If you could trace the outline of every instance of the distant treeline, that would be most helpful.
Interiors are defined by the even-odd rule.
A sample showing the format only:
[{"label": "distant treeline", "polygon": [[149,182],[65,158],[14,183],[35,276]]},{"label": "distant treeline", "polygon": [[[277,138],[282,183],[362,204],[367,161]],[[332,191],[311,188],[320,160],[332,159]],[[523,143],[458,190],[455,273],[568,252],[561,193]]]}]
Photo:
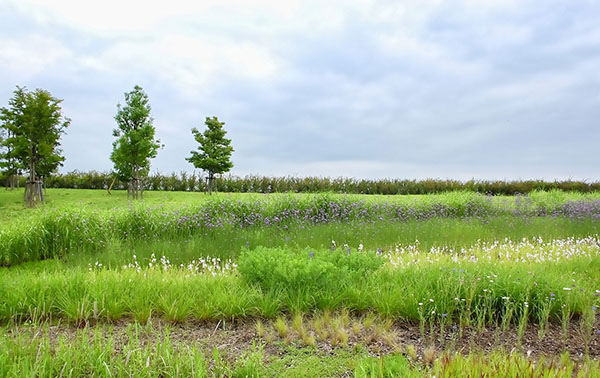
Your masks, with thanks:
[{"label": "distant treeline", "polygon": [[[535,190],[549,191],[555,190],[585,192],[600,191],[600,182],[589,183],[580,181],[559,181],[549,182],[538,180],[514,181],[499,181],[471,180],[467,181],[431,179],[419,180],[395,179],[384,179],[374,180],[347,178],[307,177],[277,177],[253,176],[238,177],[227,175],[216,180],[216,190],[220,192],[252,192],[263,193],[286,192],[304,192],[308,193],[323,192],[358,194],[425,194],[455,191],[469,191],[495,195],[504,195],[525,194]],[[127,189],[127,183],[116,179],[113,184],[114,177],[110,172],[75,172],[54,175],[45,179],[46,188],[101,189],[108,189],[111,185],[114,190]],[[156,173],[149,175],[144,181],[144,190],[183,191],[207,191],[207,184],[205,176],[183,172],[179,174],[174,173],[167,175]],[[8,178],[0,176],[1,183],[6,183]],[[24,186],[25,178],[20,177],[20,186]]]}]

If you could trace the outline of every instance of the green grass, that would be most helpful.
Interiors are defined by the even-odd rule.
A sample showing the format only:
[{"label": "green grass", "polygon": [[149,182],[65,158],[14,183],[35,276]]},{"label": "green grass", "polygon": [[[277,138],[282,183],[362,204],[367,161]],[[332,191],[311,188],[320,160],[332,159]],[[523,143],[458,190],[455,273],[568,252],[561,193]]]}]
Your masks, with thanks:
[{"label": "green grass", "polygon": [[472,377],[476,376],[497,377],[600,377],[600,362],[588,359],[576,363],[567,355],[532,359],[520,352],[497,350],[488,354],[474,351],[465,355],[446,351],[438,354],[435,350],[424,351],[421,359],[413,352],[371,356],[363,345],[359,345],[355,348],[336,348],[330,351],[322,351],[294,346],[274,345],[268,353],[263,348],[264,344],[253,340],[251,345],[241,346],[241,353],[232,356],[229,350],[208,346],[199,342],[186,343],[173,335],[168,327],[160,330],[130,324],[125,330],[115,330],[109,326],[78,330],[72,333],[53,336],[46,325],[36,329],[0,329],[0,377],[54,377],[58,376],[75,377],[85,376],[108,377],[229,377],[301,377],[305,378],[351,376],[358,378],[425,377]]},{"label": "green grass", "polygon": [[[542,237],[547,240],[574,237],[581,238],[592,235],[600,234],[600,222],[591,220],[578,220],[544,217],[527,219],[508,217],[496,217],[489,219],[434,219],[423,221],[362,223],[360,222],[291,227],[287,229],[258,227],[253,228],[207,231],[202,234],[173,239],[143,238],[120,239],[115,237],[108,238],[99,231],[95,233],[68,234],[69,240],[58,244],[55,235],[57,227],[42,227],[29,234],[15,232],[16,237],[11,247],[0,252],[6,262],[38,259],[47,257],[60,258],[60,262],[68,266],[78,266],[87,268],[88,264],[98,262],[108,267],[117,268],[132,261],[132,256],[136,255],[140,264],[147,265],[152,255],[168,257],[174,264],[185,264],[200,257],[210,256],[224,259],[237,258],[243,248],[253,249],[259,246],[295,248],[329,248],[334,240],[339,248],[345,244],[356,249],[361,243],[367,250],[388,249],[397,246],[409,246],[418,242],[420,249],[425,251],[442,246],[458,250],[469,247],[481,241],[490,242],[507,239],[514,241]],[[48,248],[63,252],[47,256],[43,251]],[[15,251],[15,258],[10,254],[11,250]],[[46,265],[53,266],[52,259]],[[53,219],[53,224],[59,223]]]},{"label": "green grass", "polygon": [[[552,192],[547,193],[535,192],[525,200],[512,198],[491,198],[472,193],[452,193],[419,197],[349,196],[328,194],[286,195],[232,195],[210,196],[194,193],[168,193],[179,200],[159,202],[142,202],[109,209],[104,206],[89,205],[52,207],[27,211],[28,216],[17,217],[0,230],[0,264],[11,265],[25,261],[42,260],[55,257],[80,259],[80,254],[101,253],[107,256],[106,262],[118,263],[117,255],[124,250],[146,257],[153,253],[167,256],[165,249],[170,248],[182,263],[201,254],[225,258],[236,257],[242,247],[269,246],[296,246],[327,247],[334,240],[340,243],[361,244],[369,248],[384,248],[397,244],[409,244],[418,240],[425,247],[444,245],[457,248],[468,246],[479,240],[488,241],[507,238],[517,240],[527,237],[562,238],[573,236],[581,237],[599,233],[600,222],[586,214],[582,217],[538,216],[562,210],[568,201],[583,199],[591,202],[595,195]],[[195,196],[199,202],[180,202],[187,196]]]},{"label": "green grass", "polygon": [[72,377],[89,376],[112,377],[126,377],[130,376],[145,377],[167,376],[174,377],[208,377],[208,367],[204,354],[195,346],[176,346],[171,343],[168,333],[156,335],[155,343],[143,343],[139,336],[140,328],[133,326],[126,331],[127,343],[116,342],[115,338],[123,335],[113,335],[110,329],[105,332],[98,328],[90,334],[87,330],[79,331],[71,338],[62,335],[56,340],[51,340],[43,329],[32,335],[22,332],[15,337],[0,333],[0,377],[52,377],[63,376]]},{"label": "green grass", "polygon": [[[35,217],[45,209],[71,210],[85,208],[94,212],[98,211],[128,208],[130,202],[127,197],[127,192],[122,190],[113,190],[111,196],[104,190],[78,189],[47,189],[46,204],[43,208],[30,209],[25,206],[23,199],[23,189],[11,190],[0,190],[0,222],[11,222],[16,219]],[[226,198],[236,200],[252,201],[286,197],[290,195],[283,193],[273,193],[268,195],[253,193],[216,193],[209,195],[205,193],[189,192],[145,191],[142,203],[149,207],[160,205],[168,207],[194,206],[209,200]],[[452,192],[441,194],[417,195],[381,195],[327,194],[333,198],[349,198],[355,200],[378,201],[391,201],[409,204],[416,201],[429,202],[446,202],[450,204],[455,204],[465,202],[470,199],[484,197],[476,193],[466,192]],[[549,208],[569,201],[592,200],[600,199],[600,193],[596,192],[590,193],[566,192],[556,191],[545,192],[537,191],[521,198],[520,202],[529,202],[533,205],[543,204]],[[516,197],[504,196],[491,197],[494,202],[501,202],[514,203]],[[322,196],[322,194],[294,193],[296,198],[309,198]]]},{"label": "green grass", "polygon": [[[374,311],[381,315],[430,324],[442,321],[452,321],[467,325],[501,325],[509,315],[509,325],[531,320],[543,324],[549,319],[578,316],[600,304],[597,296],[600,285],[596,273],[600,267],[600,250],[595,239],[534,244],[528,242],[500,245],[482,245],[469,250],[446,253],[419,252],[413,249],[390,251],[379,257],[372,252],[347,251],[343,249],[281,251],[264,248],[249,252],[239,260],[239,273],[233,262],[197,261],[193,265],[173,266],[168,259],[155,259],[152,266],[142,267],[133,263],[118,269],[110,269],[94,264],[85,269],[55,265],[53,269],[36,269],[28,265],[5,269],[0,276],[0,321],[12,323],[50,319],[65,319],[78,325],[130,317],[144,323],[151,317],[160,317],[177,323],[190,319],[225,318],[274,317],[283,312],[292,313],[344,309],[359,313]],[[285,254],[285,258],[271,258],[279,254]]]},{"label": "green grass", "polygon": [[[352,372],[359,377],[414,376],[455,376],[463,371],[476,375],[499,374],[499,365],[507,364],[507,372],[537,376],[564,374],[597,374],[598,363],[548,360],[532,366],[525,356],[500,352],[486,356],[477,353],[461,356],[449,353],[418,361],[409,354],[370,358],[365,350],[346,347],[355,333],[367,328],[384,339],[391,322],[399,319],[419,326],[423,333],[434,334],[449,326],[479,330],[488,327],[517,330],[519,340],[531,324],[536,324],[541,339],[550,324],[562,326],[565,338],[572,320],[578,319],[578,334],[588,347],[598,326],[594,323],[600,296],[600,222],[593,211],[599,193],[534,192],[525,197],[489,197],[461,192],[422,196],[371,196],[327,194],[206,194],[178,192],[147,192],[145,202],[129,203],[124,192],[48,190],[48,205],[37,209],[23,209],[20,192],[0,191],[0,266],[0,295],[0,322],[20,331],[0,333],[0,376],[32,376],[79,375],[127,376],[137,368],[142,376],[334,376]],[[290,336],[306,348],[289,347],[281,360],[270,358],[259,344],[237,356],[170,341],[168,334],[155,335],[159,342],[152,347],[134,338],[137,327],[159,318],[172,324],[210,320],[276,323],[287,335],[276,342],[288,345]],[[46,323],[65,322],[75,327],[93,326],[97,331],[77,334],[74,339],[50,339],[42,334]],[[117,322],[131,323],[130,349],[121,349],[107,330]],[[546,216],[577,200],[593,210],[581,216]],[[336,348],[330,355],[320,354],[313,345],[323,337]],[[23,330],[28,323],[40,335],[33,337]],[[349,319],[363,319],[355,325]]]}]

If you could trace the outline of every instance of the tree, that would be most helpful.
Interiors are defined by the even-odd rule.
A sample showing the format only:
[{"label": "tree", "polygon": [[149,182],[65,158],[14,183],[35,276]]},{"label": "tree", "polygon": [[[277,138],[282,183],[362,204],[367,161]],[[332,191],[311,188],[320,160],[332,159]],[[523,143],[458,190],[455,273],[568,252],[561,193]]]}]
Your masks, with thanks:
[{"label": "tree", "polygon": [[143,198],[143,178],[148,175],[150,168],[150,159],[156,157],[161,142],[155,138],[155,130],[150,113],[151,109],[148,97],[141,87],[136,85],[132,91],[125,94],[125,106],[117,105],[117,113],[115,117],[118,127],[113,132],[113,136],[118,138],[113,144],[113,151],[110,157],[114,164],[115,172],[120,180],[128,182],[128,198],[130,194],[135,200],[139,196]]},{"label": "tree", "polygon": [[61,105],[62,100],[55,98],[47,91],[40,89],[30,92],[18,86],[9,102],[9,107],[0,109],[0,117],[6,138],[2,141],[5,151],[2,155],[4,159],[3,165],[9,175],[16,175],[21,167],[29,169],[29,175],[25,189],[25,200],[28,206],[35,206],[36,202],[44,202],[41,177],[45,177],[56,171],[64,160],[60,146],[60,138],[70,124],[70,119],[63,116]]},{"label": "tree", "polygon": [[196,167],[205,170],[208,174],[208,185],[209,193],[212,192],[214,177],[215,174],[221,174],[229,171],[234,166],[230,159],[231,155],[234,150],[230,145],[232,140],[225,138],[226,132],[223,128],[225,123],[219,122],[218,117],[207,117],[205,123],[207,129],[202,133],[196,128],[191,129],[195,139],[199,144],[198,151],[191,151],[191,157],[185,159]]},{"label": "tree", "polygon": [[3,124],[0,128],[0,174],[6,178],[6,188],[12,190],[13,190],[18,180],[16,180],[17,169],[15,164],[14,153],[11,142],[13,136],[10,130],[6,129]]},{"label": "tree", "polygon": [[14,97],[9,100],[9,109],[5,108],[0,109],[0,163],[1,173],[6,176],[7,180],[6,186],[12,190],[18,183],[17,175],[18,175],[21,167],[16,155],[15,148],[17,141],[15,133],[17,128],[17,118],[24,113],[25,99],[25,89],[17,86],[17,88],[14,92]]},{"label": "tree", "polygon": [[6,177],[6,188],[12,190],[17,186],[18,188],[18,177],[21,167],[15,155],[15,150],[13,144],[15,141],[15,136],[12,130],[2,127],[0,130],[0,173]]}]

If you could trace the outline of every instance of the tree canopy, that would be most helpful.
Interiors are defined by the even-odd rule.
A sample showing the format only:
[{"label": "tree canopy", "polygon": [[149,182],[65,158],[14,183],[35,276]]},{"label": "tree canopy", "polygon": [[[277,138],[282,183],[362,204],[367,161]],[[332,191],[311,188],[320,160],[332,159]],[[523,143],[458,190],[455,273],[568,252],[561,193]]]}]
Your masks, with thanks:
[{"label": "tree canopy", "polygon": [[114,170],[119,179],[129,182],[129,192],[134,198],[138,198],[138,193],[143,197],[143,178],[148,175],[150,168],[150,159],[156,157],[161,142],[155,138],[155,130],[152,117],[150,115],[151,110],[148,97],[141,87],[136,85],[133,90],[125,94],[125,105],[118,104],[115,119],[118,127],[112,133],[117,139],[113,144],[113,151],[110,157],[114,164]]},{"label": "tree canopy", "polygon": [[9,175],[15,175],[21,168],[29,170],[29,178],[26,193],[27,202],[31,205],[35,204],[36,199],[43,201],[38,177],[45,177],[55,172],[64,160],[60,146],[60,140],[71,120],[63,116],[61,106],[62,100],[53,97],[47,90],[39,89],[29,93],[25,87],[17,87],[13,96],[9,101],[8,107],[0,109],[0,118],[4,132],[4,137],[2,141],[3,150],[2,157],[2,166]]},{"label": "tree canopy", "polygon": [[226,132],[223,127],[225,123],[219,121],[217,117],[207,117],[205,121],[207,128],[202,134],[197,128],[192,128],[192,133],[199,146],[197,151],[191,151],[191,156],[185,159],[196,167],[204,170],[208,173],[209,185],[209,191],[212,191],[212,185],[215,174],[221,174],[229,171],[233,166],[231,159],[231,155],[234,151],[230,139],[225,138]]}]

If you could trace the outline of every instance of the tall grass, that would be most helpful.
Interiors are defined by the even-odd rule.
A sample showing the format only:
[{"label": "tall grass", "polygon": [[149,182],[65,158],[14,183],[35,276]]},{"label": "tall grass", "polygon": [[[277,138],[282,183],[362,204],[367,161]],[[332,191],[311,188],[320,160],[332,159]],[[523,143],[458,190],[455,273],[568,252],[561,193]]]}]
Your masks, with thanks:
[{"label": "tall grass", "polygon": [[[343,309],[357,312],[374,311],[382,315],[422,322],[452,321],[467,325],[499,325],[509,316],[509,323],[519,323],[523,317],[539,323],[565,316],[570,319],[598,306],[599,283],[592,279],[600,266],[600,250],[594,239],[584,241],[572,240],[557,244],[484,246],[451,254],[412,253],[408,251],[391,251],[380,254],[341,247],[336,249],[284,251],[260,248],[242,256],[239,261],[239,274],[234,263],[216,260],[202,261],[182,266],[174,266],[166,259],[159,259],[144,269],[133,262],[120,269],[108,269],[99,265],[91,265],[88,270],[59,268],[54,271],[35,271],[25,267],[6,269],[0,277],[0,321],[21,323],[28,320],[53,319],[67,319],[78,325],[130,317],[142,322],[156,316],[178,323],[187,319],[265,317],[273,317],[282,311],[291,313]],[[272,258],[284,254],[285,258]]]},{"label": "tall grass", "polygon": [[600,374],[598,361],[588,359],[582,362],[573,362],[568,355],[550,358],[542,357],[534,361],[521,353],[496,350],[488,354],[480,352],[472,352],[467,355],[449,352],[445,352],[440,356],[432,355],[428,360],[424,357],[420,364],[411,363],[410,359],[402,355],[393,355],[362,358],[354,371],[354,376],[366,378],[407,377],[514,377],[558,377],[562,378],[581,377],[595,377]]},{"label": "tall grass", "polygon": [[124,329],[113,330],[109,327],[77,330],[74,335],[62,334],[53,337],[47,326],[29,331],[22,327],[16,335],[0,331],[0,377],[82,377],[87,376],[106,377],[257,377],[258,369],[263,367],[262,354],[260,350],[251,351],[228,361],[222,360],[216,348],[209,358],[208,351],[198,343],[187,344],[171,336],[168,328],[159,331],[133,324]]},{"label": "tall grass", "polygon": [[84,376],[107,377],[268,377],[272,376],[291,377],[353,376],[358,378],[367,377],[424,377],[428,376],[445,377],[471,376],[584,377],[597,377],[600,373],[598,361],[588,359],[576,362],[567,355],[532,358],[520,352],[497,350],[487,354],[479,351],[471,352],[465,355],[449,351],[437,352],[433,349],[426,349],[420,357],[409,345],[405,354],[399,353],[375,356],[369,355],[365,348],[337,348],[322,355],[309,348],[277,347],[270,351],[264,350],[261,344],[237,346],[244,351],[237,356],[228,356],[226,351],[203,346],[199,343],[186,344],[167,328],[155,330],[146,326],[132,325],[124,329],[113,329],[109,327],[78,330],[71,335],[67,333],[55,335],[45,326],[37,329],[0,330],[0,377],[53,377],[64,376],[75,377]]},{"label": "tall grass", "polygon": [[[510,217],[507,224],[524,223],[545,216],[552,222],[567,224],[593,232],[598,228],[597,220],[600,215],[600,200],[585,196],[560,193],[539,193],[523,198],[495,198],[464,192],[414,198],[373,198],[366,200],[361,197],[325,194],[306,196],[295,195],[252,197],[245,200],[219,197],[191,206],[147,206],[143,204],[131,204],[127,207],[101,211],[93,209],[52,209],[39,212],[36,217],[13,221],[0,230],[0,264],[9,265],[21,262],[78,254],[82,252],[104,250],[105,246],[116,241],[187,240],[194,238],[238,240],[242,238],[255,240],[260,244],[273,245],[268,240],[274,238],[288,242],[295,233],[301,234],[308,228],[326,225],[343,225],[339,228],[342,233],[351,234],[364,227],[373,229],[382,224],[384,229],[392,230],[427,220],[466,219],[476,223],[497,222],[498,217]],[[228,248],[228,254],[237,254],[238,244]],[[478,227],[485,234],[490,227]],[[575,222],[564,222],[559,219],[571,219]],[[337,231],[332,237],[340,235]]]}]

